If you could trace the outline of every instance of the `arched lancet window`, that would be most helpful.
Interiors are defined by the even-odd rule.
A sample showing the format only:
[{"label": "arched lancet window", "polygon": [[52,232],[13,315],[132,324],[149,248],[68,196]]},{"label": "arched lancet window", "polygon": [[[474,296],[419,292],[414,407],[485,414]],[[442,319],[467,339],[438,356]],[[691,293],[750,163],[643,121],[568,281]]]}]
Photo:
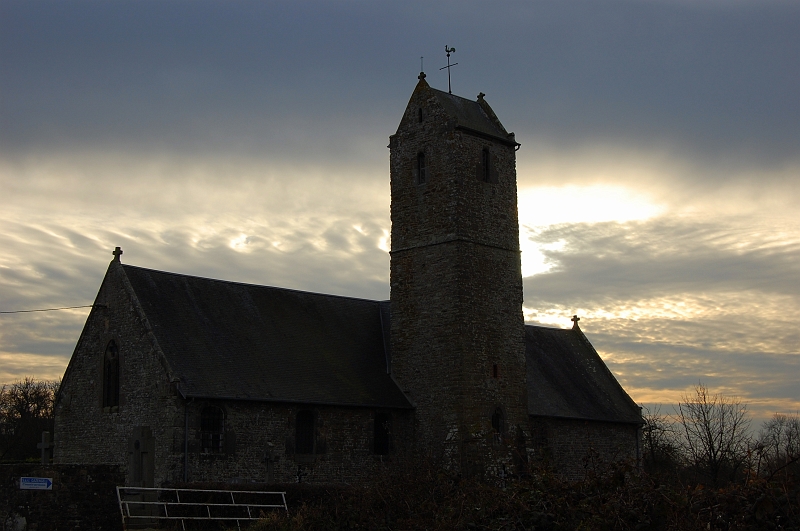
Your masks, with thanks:
[{"label": "arched lancet window", "polygon": [[376,412],[374,422],[374,430],[373,449],[375,454],[380,455],[386,455],[390,453],[391,445],[391,414],[384,412]]},{"label": "arched lancet window", "polygon": [[484,148],[482,151],[481,162],[481,177],[482,181],[487,183],[492,181],[491,168],[491,158],[490,153],[488,148]]},{"label": "arched lancet window", "polygon": [[313,454],[315,447],[315,420],[313,411],[300,411],[297,413],[295,426],[296,430],[295,437],[295,452],[298,454]]},{"label": "arched lancet window", "polygon": [[417,156],[417,184],[424,184],[427,180],[427,172],[425,156],[424,152],[419,152]]},{"label": "arched lancet window", "polygon": [[224,449],[224,413],[219,407],[211,406],[206,406],[201,411],[201,449],[203,453],[221,453]]},{"label": "arched lancet window", "polygon": [[120,375],[119,350],[115,340],[111,339],[108,343],[104,354],[103,375],[103,399],[102,404],[104,408],[119,407]]}]

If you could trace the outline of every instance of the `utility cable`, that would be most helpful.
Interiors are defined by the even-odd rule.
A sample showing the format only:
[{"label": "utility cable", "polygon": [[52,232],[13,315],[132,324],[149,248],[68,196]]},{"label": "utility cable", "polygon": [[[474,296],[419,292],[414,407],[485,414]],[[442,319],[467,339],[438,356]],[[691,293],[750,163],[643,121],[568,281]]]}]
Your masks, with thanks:
[{"label": "utility cable", "polygon": [[55,308],[41,309],[24,310],[10,311],[0,311],[0,314],[16,314],[21,313],[42,312],[64,310],[71,309],[86,308],[90,308],[95,305],[86,305],[84,306],[76,306]]}]

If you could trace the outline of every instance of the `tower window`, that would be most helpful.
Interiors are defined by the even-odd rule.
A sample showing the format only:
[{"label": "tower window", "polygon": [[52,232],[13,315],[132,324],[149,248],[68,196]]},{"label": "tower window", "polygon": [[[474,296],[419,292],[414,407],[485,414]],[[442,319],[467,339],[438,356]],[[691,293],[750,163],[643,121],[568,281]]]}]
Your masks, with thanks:
[{"label": "tower window", "polygon": [[373,447],[375,455],[385,455],[389,454],[391,446],[391,416],[389,413],[381,412],[376,412],[374,420],[374,432]]},{"label": "tower window", "polygon": [[417,166],[416,170],[417,176],[417,184],[424,184],[427,180],[427,172],[425,156],[424,152],[419,152],[417,156]]},{"label": "tower window", "polygon": [[490,153],[488,148],[484,148],[482,151],[481,160],[481,180],[484,182],[492,182],[491,167],[491,158]]},{"label": "tower window", "polygon": [[491,419],[492,426],[496,433],[501,434],[505,433],[505,421],[503,412],[501,408],[497,407],[494,412]]},{"label": "tower window", "polygon": [[104,354],[103,375],[103,397],[102,406],[110,408],[119,407],[119,387],[120,374],[119,351],[116,341],[112,339],[108,343]]},{"label": "tower window", "polygon": [[221,453],[224,448],[224,413],[219,407],[209,406],[201,409],[201,451],[204,453]]},{"label": "tower window", "polygon": [[498,366],[497,364],[493,364],[492,371],[492,375],[495,379],[499,377],[499,373]]},{"label": "tower window", "polygon": [[420,107],[418,110],[418,122],[422,123],[423,121],[423,109]]},{"label": "tower window", "polygon": [[315,430],[315,420],[313,411],[300,411],[297,413],[295,426],[296,430],[295,437],[295,452],[298,454],[314,454]]}]

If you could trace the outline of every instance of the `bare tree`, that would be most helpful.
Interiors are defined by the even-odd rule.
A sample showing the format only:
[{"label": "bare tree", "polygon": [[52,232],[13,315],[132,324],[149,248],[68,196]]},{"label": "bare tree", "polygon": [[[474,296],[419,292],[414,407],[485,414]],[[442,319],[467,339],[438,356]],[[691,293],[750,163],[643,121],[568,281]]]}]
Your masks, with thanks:
[{"label": "bare tree", "polygon": [[54,399],[61,381],[37,380],[28,377],[8,385],[0,387],[0,461],[9,459],[18,460],[37,456],[36,444],[42,431],[52,431]]},{"label": "bare tree", "polygon": [[759,459],[759,472],[763,471],[770,479],[780,472],[788,475],[792,472],[796,473],[800,468],[800,417],[794,415],[790,416],[779,414],[775,414],[772,419],[765,422],[760,431],[756,448]]},{"label": "bare tree", "polygon": [[674,471],[680,459],[680,449],[678,443],[678,435],[675,430],[673,421],[666,415],[661,414],[660,405],[651,410],[643,405],[643,419],[645,423],[642,429],[643,453],[642,452],[644,470],[652,474],[658,474]]},{"label": "bare tree", "polygon": [[711,393],[702,383],[696,386],[694,395],[684,395],[676,410],[677,427],[681,432],[682,444],[690,466],[699,478],[705,478],[716,486],[724,479],[733,480],[748,457],[748,450],[751,440],[748,430],[750,421],[747,415],[746,406],[739,399]]}]

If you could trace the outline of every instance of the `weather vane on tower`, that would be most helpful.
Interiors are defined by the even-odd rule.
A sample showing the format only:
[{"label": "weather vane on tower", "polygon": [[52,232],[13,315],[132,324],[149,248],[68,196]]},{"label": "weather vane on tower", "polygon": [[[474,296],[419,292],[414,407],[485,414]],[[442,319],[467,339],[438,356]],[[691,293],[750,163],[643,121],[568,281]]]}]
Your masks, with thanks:
[{"label": "weather vane on tower", "polygon": [[450,68],[458,64],[456,63],[450,64],[450,54],[456,51],[455,47],[451,48],[446,44],[445,49],[448,63],[447,66],[440,68],[440,70],[447,69],[448,77],[448,92],[452,95],[451,85],[450,72]]}]

